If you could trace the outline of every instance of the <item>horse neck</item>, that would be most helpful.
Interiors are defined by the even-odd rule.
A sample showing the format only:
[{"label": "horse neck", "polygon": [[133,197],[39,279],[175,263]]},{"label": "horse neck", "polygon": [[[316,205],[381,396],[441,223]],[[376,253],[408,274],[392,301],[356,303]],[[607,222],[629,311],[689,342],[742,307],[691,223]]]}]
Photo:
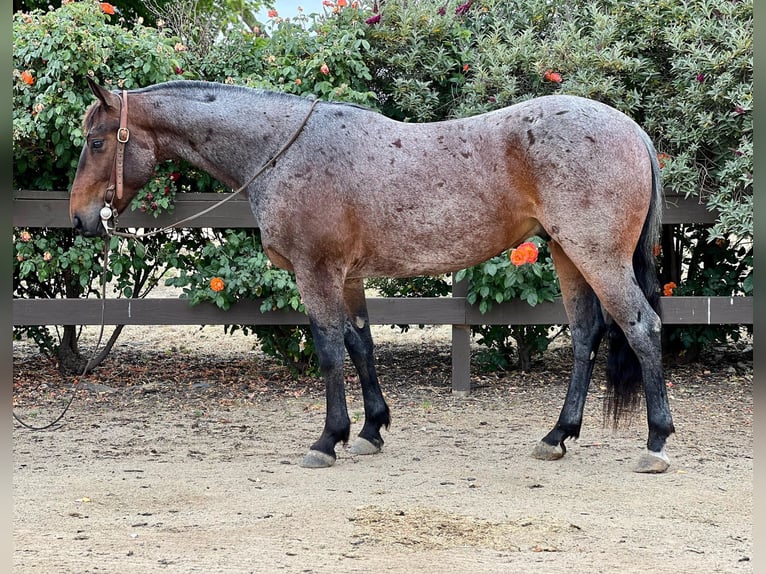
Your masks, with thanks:
[{"label": "horse neck", "polygon": [[300,98],[265,92],[223,89],[210,87],[207,93],[194,91],[187,94],[182,89],[174,93],[149,92],[142,108],[145,114],[147,127],[153,132],[157,145],[158,160],[170,159],[183,160],[209,173],[227,185],[235,188],[245,183],[291,136],[301,123],[311,104]]}]

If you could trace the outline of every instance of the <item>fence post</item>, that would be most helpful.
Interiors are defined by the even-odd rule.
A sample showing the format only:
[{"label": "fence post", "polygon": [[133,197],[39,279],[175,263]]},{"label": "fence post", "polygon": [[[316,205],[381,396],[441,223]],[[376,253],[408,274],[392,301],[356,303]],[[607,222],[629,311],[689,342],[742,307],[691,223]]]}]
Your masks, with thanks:
[{"label": "fence post", "polygon": [[[465,397],[470,394],[470,326],[466,324],[452,325],[451,340],[452,338],[452,391],[453,395]],[[455,282],[455,276],[453,273],[452,280],[452,297],[466,297],[468,288],[468,281],[465,279],[459,282]]]}]

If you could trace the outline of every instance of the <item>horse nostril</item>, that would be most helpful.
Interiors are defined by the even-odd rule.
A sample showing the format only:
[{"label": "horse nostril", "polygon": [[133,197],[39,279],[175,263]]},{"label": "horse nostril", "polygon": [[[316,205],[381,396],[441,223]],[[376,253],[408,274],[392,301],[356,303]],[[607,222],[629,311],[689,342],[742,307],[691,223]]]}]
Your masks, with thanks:
[{"label": "horse nostril", "polygon": [[75,215],[72,220],[74,229],[79,232],[81,232],[83,228],[83,226],[82,222],[79,217]]}]

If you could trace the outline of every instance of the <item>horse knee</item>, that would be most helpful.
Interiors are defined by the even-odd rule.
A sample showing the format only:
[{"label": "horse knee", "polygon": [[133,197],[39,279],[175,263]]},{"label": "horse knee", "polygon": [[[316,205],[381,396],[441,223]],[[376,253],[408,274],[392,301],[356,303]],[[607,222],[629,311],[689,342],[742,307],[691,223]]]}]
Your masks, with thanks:
[{"label": "horse knee", "polygon": [[345,356],[344,337],[342,327],[326,327],[320,326],[312,321],[311,328],[320,372],[325,373],[342,367],[343,361]]}]

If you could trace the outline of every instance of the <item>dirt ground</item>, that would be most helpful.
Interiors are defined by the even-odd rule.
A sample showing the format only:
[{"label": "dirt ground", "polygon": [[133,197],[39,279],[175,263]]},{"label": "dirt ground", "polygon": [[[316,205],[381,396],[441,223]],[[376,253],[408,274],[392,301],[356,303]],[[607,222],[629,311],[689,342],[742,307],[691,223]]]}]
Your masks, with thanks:
[{"label": "dirt ground", "polygon": [[[323,426],[324,398],[320,382],[294,378],[251,349],[251,339],[225,337],[220,329],[127,327],[107,364],[85,380],[63,422],[52,430],[30,431],[17,424],[13,433],[14,573],[352,573],[356,572],[419,573],[753,573],[753,488],[752,355],[721,351],[697,365],[667,368],[667,382],[677,432],[668,442],[671,467],[664,475],[639,475],[630,468],[644,450],[646,430],[644,413],[616,431],[601,424],[602,367],[596,369],[582,434],[561,461],[543,462],[529,456],[533,447],[555,422],[565,394],[571,355],[565,346],[549,351],[532,373],[474,374],[468,399],[451,395],[449,343],[444,328],[414,329],[404,336],[386,327],[377,327],[379,374],[394,419],[381,454],[358,457],[341,448],[334,468],[305,470],[298,463]],[[14,349],[14,410],[33,426],[51,421],[71,392],[72,381],[59,378],[54,366],[19,342]],[[356,433],[361,428],[362,404],[358,386],[349,370],[348,399]]]}]

